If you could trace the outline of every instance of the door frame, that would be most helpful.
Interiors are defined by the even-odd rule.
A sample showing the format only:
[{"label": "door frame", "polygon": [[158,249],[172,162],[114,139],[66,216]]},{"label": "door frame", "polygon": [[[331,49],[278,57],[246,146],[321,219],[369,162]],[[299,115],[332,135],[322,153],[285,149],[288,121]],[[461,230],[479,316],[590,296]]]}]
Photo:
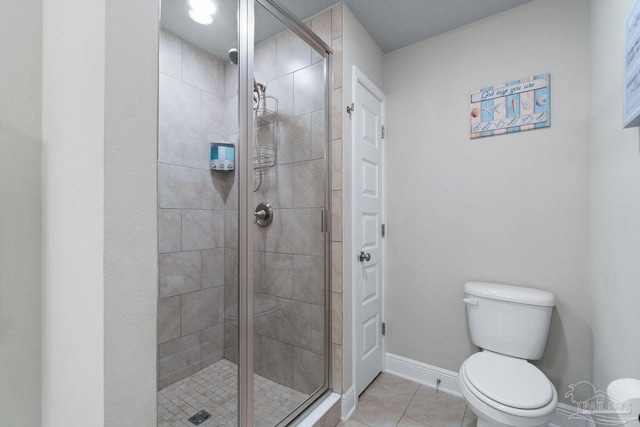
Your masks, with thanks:
[{"label": "door frame", "polygon": [[[353,317],[351,334],[353,338],[352,347],[352,359],[353,387],[355,391],[358,365],[358,357],[356,353],[356,338],[358,305],[357,298],[357,283],[360,263],[356,258],[358,221],[357,214],[358,201],[356,196],[357,190],[356,164],[358,157],[358,146],[356,136],[357,114],[352,118],[351,133],[351,184],[350,189],[352,197],[350,246],[353,253],[349,256],[351,268],[351,308]],[[382,126],[386,126],[386,95],[354,64],[352,70],[352,87],[351,102],[356,106],[356,94],[358,85],[361,85],[382,103]],[[382,151],[381,167],[382,183],[382,218],[381,223],[386,225],[387,215],[387,181],[386,177],[387,151],[387,139],[386,135],[381,139]],[[382,258],[381,263],[383,271],[381,287],[382,301],[382,321],[386,322],[387,243],[386,245],[386,236],[381,239],[381,250]],[[383,335],[381,340],[383,356],[382,365],[382,373],[386,368],[386,335]],[[358,396],[354,396],[355,403],[354,408],[357,406]]]}]

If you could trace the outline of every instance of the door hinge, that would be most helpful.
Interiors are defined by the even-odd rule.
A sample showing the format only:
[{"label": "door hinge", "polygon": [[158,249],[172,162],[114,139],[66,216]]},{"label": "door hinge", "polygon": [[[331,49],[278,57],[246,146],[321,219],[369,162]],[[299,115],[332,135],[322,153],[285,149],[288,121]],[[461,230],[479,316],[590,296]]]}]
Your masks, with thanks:
[{"label": "door hinge", "polygon": [[347,106],[346,109],[347,112],[350,118],[351,118],[351,113],[355,110],[355,106],[354,103],[351,103],[350,106]]},{"label": "door hinge", "polygon": [[386,225],[384,224],[382,224],[381,229],[381,234],[383,238],[386,236]]},{"label": "door hinge", "polygon": [[381,134],[382,139],[386,138],[385,137],[386,132],[384,124],[382,127]]},{"label": "door hinge", "polygon": [[384,322],[382,322],[382,335],[385,336],[386,334],[386,323]]}]

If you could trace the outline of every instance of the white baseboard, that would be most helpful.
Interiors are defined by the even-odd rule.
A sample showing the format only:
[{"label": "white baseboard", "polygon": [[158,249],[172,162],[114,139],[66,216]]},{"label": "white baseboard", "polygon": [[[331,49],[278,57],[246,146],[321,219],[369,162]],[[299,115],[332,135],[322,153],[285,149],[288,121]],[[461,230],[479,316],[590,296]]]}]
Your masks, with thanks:
[{"label": "white baseboard", "polygon": [[438,389],[453,396],[462,397],[458,384],[458,373],[393,354],[387,352],[386,357],[386,372],[436,389],[437,379],[441,379]]},{"label": "white baseboard", "polygon": [[[386,372],[427,386],[432,388],[436,388],[437,379],[441,379],[439,390],[451,395],[462,397],[459,387],[458,373],[393,354],[387,352],[386,357]],[[562,403],[558,403],[555,413],[550,423],[550,427],[593,427],[593,421],[589,419],[569,418],[577,412],[577,408],[573,406]],[[343,420],[345,407],[343,398]]]},{"label": "white baseboard", "polygon": [[357,397],[355,394],[355,386],[351,386],[342,396],[342,410],[341,417],[342,421],[347,421],[352,415],[356,408],[357,401]]}]

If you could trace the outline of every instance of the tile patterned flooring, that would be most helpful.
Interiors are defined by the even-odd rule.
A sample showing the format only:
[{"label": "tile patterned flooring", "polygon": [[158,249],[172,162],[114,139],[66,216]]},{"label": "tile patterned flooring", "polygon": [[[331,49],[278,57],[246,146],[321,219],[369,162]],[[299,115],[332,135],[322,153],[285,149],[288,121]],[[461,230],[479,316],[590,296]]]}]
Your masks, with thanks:
[{"label": "tile patterned flooring", "polygon": [[386,373],[381,373],[359,398],[358,405],[354,413],[348,421],[339,423],[337,427],[388,427],[476,427],[476,416],[466,405],[464,399],[452,396],[442,392],[437,392],[433,389]]},{"label": "tile patterned flooring", "polygon": [[[158,427],[194,427],[187,419],[202,410],[209,412],[213,416],[199,426],[201,427],[226,426],[237,426],[237,368],[235,364],[227,360],[223,359],[170,386],[158,391]],[[258,375],[254,375],[255,426],[261,427],[274,426],[298,406],[306,400],[309,396],[276,383]]]}]

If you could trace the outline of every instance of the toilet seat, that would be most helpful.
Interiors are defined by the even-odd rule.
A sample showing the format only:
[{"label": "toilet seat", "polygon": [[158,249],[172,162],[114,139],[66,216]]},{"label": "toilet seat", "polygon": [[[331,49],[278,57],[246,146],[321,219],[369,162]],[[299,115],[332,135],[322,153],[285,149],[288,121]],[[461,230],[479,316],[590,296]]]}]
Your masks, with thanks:
[{"label": "toilet seat", "polygon": [[468,358],[463,365],[463,372],[471,391],[479,399],[491,406],[498,404],[504,409],[512,408],[518,413],[524,411],[544,408],[554,399],[555,390],[550,382],[540,370],[525,360],[502,355],[488,351],[484,351],[475,354]]}]

